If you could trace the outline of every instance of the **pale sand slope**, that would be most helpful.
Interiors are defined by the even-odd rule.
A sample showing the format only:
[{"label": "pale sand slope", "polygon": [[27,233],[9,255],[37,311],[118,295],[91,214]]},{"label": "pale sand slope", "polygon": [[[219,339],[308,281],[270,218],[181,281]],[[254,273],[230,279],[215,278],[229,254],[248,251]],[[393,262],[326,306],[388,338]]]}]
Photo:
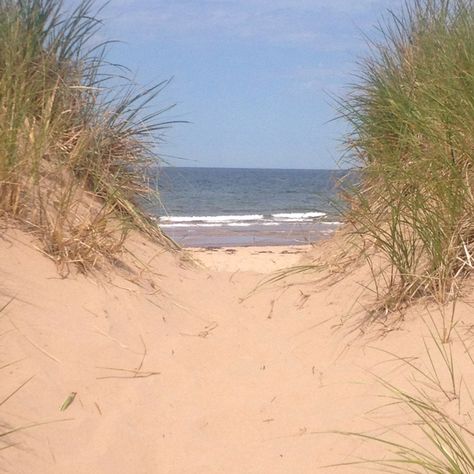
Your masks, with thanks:
[{"label": "pale sand slope", "polygon": [[[408,358],[423,355],[422,333],[428,332],[419,319],[420,309],[410,312],[400,330],[389,331],[393,326],[375,325],[364,335],[359,331],[348,334],[352,322],[357,322],[364,304],[370,303],[372,296],[363,286],[370,280],[368,268],[361,267],[333,285],[314,285],[314,275],[295,277],[269,286],[247,298],[250,291],[271,271],[309,257],[301,254],[301,248],[247,249],[194,252],[207,267],[192,268],[150,243],[136,239],[130,250],[151,269],[133,275],[124,270],[111,272],[108,279],[71,274],[66,280],[58,277],[55,265],[38,251],[24,234],[8,232],[0,242],[0,309],[13,295],[14,299],[0,315],[0,364],[15,363],[2,369],[1,401],[32,376],[29,382],[0,406],[0,418],[11,427],[50,423],[15,433],[6,439],[18,445],[0,452],[0,466],[11,473],[103,473],[230,474],[339,472],[368,472],[365,467],[344,466],[324,471],[322,465],[356,460],[358,456],[379,457],[385,454],[383,447],[356,438],[324,433],[329,430],[365,430],[374,435],[381,426],[395,426],[408,420],[395,406],[383,411],[372,411],[388,401],[377,397],[385,391],[374,379],[374,373],[401,384],[409,371],[386,350]],[[439,397],[443,407],[455,413],[459,421],[471,427],[472,405],[463,393],[461,403]],[[457,327],[467,337],[472,318],[469,304],[458,304],[458,315],[465,322]],[[473,364],[460,354],[459,363],[467,383],[474,381]],[[71,391],[78,394],[66,412],[58,410]],[[313,252],[330,253],[327,245]],[[424,368],[422,360],[409,359]],[[339,327],[353,313],[352,321]]]}]

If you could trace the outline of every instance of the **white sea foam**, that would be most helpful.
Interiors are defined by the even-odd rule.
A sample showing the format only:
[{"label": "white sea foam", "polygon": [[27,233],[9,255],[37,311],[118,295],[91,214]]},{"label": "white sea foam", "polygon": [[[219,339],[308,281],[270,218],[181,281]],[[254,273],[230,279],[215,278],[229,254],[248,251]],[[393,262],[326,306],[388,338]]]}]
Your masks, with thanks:
[{"label": "white sea foam", "polygon": [[[163,216],[159,218],[160,225],[165,228],[170,227],[219,227],[223,226],[236,227],[248,227],[253,225],[276,226],[287,223],[310,223],[322,217],[326,216],[326,212],[314,211],[311,212],[277,213],[270,215],[254,214],[232,215],[204,216]],[[326,224],[333,224],[329,222]]]},{"label": "white sea foam", "polygon": [[226,223],[248,221],[256,221],[263,220],[265,216],[256,214],[254,215],[232,215],[210,216],[163,216],[159,218],[160,223]]},{"label": "white sea foam", "polygon": [[168,223],[160,224],[160,227],[165,228],[177,228],[182,227],[186,228],[193,227],[221,227],[225,224],[219,223],[181,223],[177,222],[179,223]]},{"label": "white sea foam", "polygon": [[277,220],[290,221],[301,221],[310,220],[322,217],[327,214],[323,212],[307,212],[305,213],[281,213],[273,214],[273,218]]}]

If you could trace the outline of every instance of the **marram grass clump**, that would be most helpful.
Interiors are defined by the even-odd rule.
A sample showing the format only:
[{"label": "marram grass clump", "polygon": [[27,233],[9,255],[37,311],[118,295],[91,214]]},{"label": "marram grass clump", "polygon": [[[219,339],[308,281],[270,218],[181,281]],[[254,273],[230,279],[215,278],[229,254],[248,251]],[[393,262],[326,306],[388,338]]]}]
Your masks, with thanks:
[{"label": "marram grass clump", "polygon": [[130,83],[117,89],[117,80],[103,56],[107,45],[90,46],[101,24],[92,13],[92,0],[83,0],[75,10],[65,15],[62,0],[0,0],[0,217],[20,222],[36,233],[42,241],[46,253],[62,265],[75,262],[84,270],[118,254],[129,229],[138,228],[163,241],[164,237],[136,204],[151,194],[146,171],[149,166],[158,164],[154,146],[171,122],[160,121],[160,112],[146,110],[166,83],[137,92]]},{"label": "marram grass clump", "polygon": [[355,230],[355,234],[373,242],[386,258],[389,266],[379,274],[385,286],[385,309],[395,309],[420,296],[433,296],[441,303],[456,295],[462,280],[474,267],[474,172],[472,168],[474,163],[474,2],[470,0],[416,0],[407,3],[399,14],[391,13],[379,29],[382,40],[372,44],[372,55],[361,63],[360,75],[348,98],[341,105],[341,113],[351,124],[352,132],[346,139],[347,155],[360,173],[361,183],[346,192],[350,207],[347,218]]}]

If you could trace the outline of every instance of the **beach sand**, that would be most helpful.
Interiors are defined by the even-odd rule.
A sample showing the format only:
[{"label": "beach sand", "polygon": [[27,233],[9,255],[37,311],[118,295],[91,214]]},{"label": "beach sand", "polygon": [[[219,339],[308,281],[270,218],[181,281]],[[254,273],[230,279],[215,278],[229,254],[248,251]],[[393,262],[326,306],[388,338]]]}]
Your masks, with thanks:
[{"label": "beach sand", "polygon": [[[0,307],[7,305],[0,314],[2,381],[0,415],[4,430],[27,427],[1,439],[16,445],[0,452],[0,467],[16,474],[54,473],[285,474],[368,472],[364,467],[346,465],[326,470],[323,465],[387,456],[386,447],[363,439],[331,433],[337,430],[364,432],[375,435],[406,422],[408,416],[395,406],[384,409],[386,391],[374,377],[379,376],[392,383],[406,385],[408,369],[394,354],[424,364],[423,337],[429,332],[419,317],[427,312],[420,304],[398,319],[393,317],[368,327],[359,325],[373,299],[370,270],[366,265],[356,265],[342,275],[336,266],[322,274],[299,274],[259,287],[275,270],[329,256],[338,246],[337,239],[318,246],[192,249],[183,256],[174,255],[135,235],[121,266],[88,277],[74,272],[61,279],[54,263],[37,250],[34,239],[18,231],[7,231],[0,241]],[[456,312],[466,325],[472,310],[467,303],[459,303]],[[459,361],[467,382],[473,378],[473,368]],[[457,413],[458,401],[444,402],[443,407]],[[472,427],[465,410],[460,410],[460,421]],[[72,393],[77,394],[66,410],[59,410]]]}]

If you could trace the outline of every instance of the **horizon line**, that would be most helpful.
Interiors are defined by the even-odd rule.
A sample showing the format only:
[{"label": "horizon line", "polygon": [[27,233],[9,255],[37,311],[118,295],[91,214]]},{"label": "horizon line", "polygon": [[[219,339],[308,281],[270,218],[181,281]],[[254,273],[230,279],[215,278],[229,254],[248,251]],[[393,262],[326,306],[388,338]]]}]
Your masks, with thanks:
[{"label": "horizon line", "polygon": [[269,167],[259,167],[237,166],[200,166],[184,166],[172,165],[166,164],[168,165],[160,165],[161,168],[177,168],[175,169],[184,168],[209,169],[235,169],[258,170],[288,170],[311,171],[350,171],[352,168],[297,168],[277,167],[273,168]]}]

